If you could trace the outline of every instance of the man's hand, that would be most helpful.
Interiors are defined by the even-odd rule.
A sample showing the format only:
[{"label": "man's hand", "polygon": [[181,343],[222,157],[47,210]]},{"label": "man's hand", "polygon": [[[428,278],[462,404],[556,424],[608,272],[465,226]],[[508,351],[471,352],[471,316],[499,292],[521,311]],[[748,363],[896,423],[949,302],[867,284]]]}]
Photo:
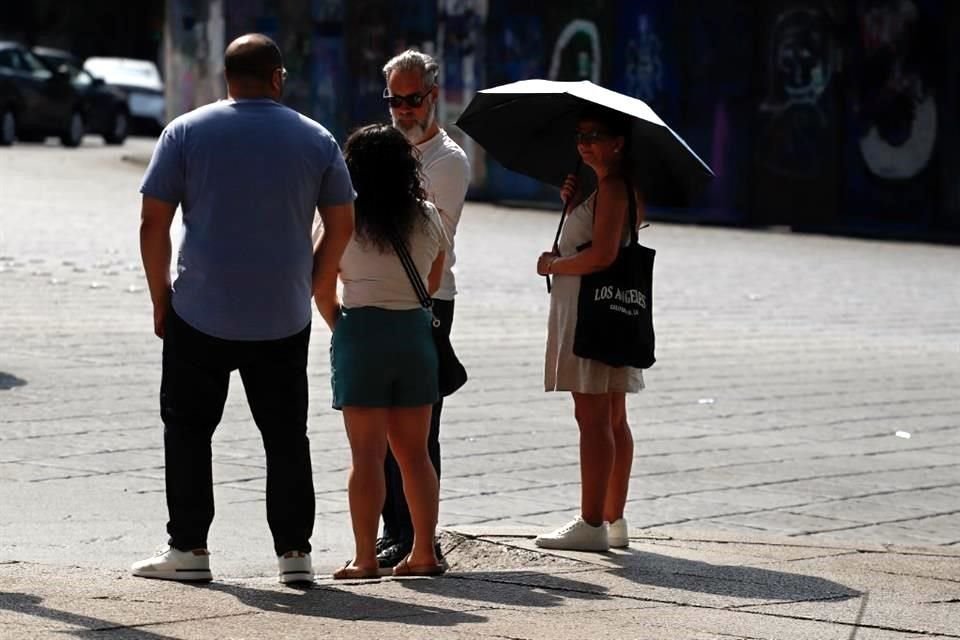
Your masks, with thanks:
[{"label": "man's hand", "polygon": [[315,246],[313,276],[313,294],[315,303],[320,314],[332,331],[339,316],[339,302],[336,291],[340,259],[354,231],[354,207],[352,202],[324,207],[318,209],[323,226],[323,231],[319,241]]},{"label": "man's hand", "polygon": [[153,310],[154,328],[154,332],[157,337],[164,340],[165,334],[165,326],[170,307],[169,298],[169,293],[165,304],[155,304]]},{"label": "man's hand", "polygon": [[153,305],[154,331],[159,338],[163,338],[166,318],[170,308],[171,287],[170,270],[172,249],[170,238],[170,229],[177,207],[177,203],[171,203],[147,196],[143,196],[141,213],[140,240],[141,256]]}]

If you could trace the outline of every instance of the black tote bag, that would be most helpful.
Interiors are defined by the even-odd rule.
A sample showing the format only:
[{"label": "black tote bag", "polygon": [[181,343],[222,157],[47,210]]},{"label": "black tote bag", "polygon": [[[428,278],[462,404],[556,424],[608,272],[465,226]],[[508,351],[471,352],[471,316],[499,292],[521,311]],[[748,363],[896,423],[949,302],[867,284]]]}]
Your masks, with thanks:
[{"label": "black tote bag", "polygon": [[578,314],[572,353],[580,357],[599,361],[613,367],[629,366],[642,369],[648,368],[654,364],[655,339],[652,314],[653,302],[652,280],[655,250],[639,244],[637,236],[636,201],[632,185],[628,181],[630,244],[621,248],[615,261],[605,270],[581,276],[578,304]]}]

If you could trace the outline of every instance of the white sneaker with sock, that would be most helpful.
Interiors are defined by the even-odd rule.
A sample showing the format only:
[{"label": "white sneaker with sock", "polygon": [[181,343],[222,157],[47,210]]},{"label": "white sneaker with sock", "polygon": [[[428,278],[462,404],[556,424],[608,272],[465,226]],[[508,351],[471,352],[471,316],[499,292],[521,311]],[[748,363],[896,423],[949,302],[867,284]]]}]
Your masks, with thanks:
[{"label": "white sneaker with sock", "polygon": [[606,522],[598,526],[593,526],[578,517],[567,524],[554,531],[536,537],[535,542],[536,546],[549,549],[589,551],[609,551],[609,546],[607,527]]},{"label": "white sneaker with sock", "polygon": [[134,576],[158,579],[182,581],[208,581],[213,578],[209,566],[209,551],[205,549],[195,549],[187,551],[183,551],[167,546],[160,549],[154,557],[134,563],[131,567],[131,571]]},{"label": "white sneaker with sock", "polygon": [[293,550],[285,553],[278,557],[279,577],[279,582],[285,584],[303,582],[313,582],[314,578],[314,573],[312,567],[312,562],[310,553]]},{"label": "white sneaker with sock", "polygon": [[627,523],[624,518],[620,518],[608,524],[608,539],[610,548],[625,548],[629,546],[629,531]]}]

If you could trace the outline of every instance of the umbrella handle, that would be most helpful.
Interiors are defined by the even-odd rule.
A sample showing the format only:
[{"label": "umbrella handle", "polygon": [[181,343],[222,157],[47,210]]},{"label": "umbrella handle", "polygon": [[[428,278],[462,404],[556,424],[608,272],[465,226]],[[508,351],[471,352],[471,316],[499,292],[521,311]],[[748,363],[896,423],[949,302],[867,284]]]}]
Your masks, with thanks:
[{"label": "umbrella handle", "polygon": [[[572,199],[572,197],[567,201],[565,202],[557,229],[552,247],[552,250],[559,255],[559,249],[558,244],[564,220],[568,212]],[[573,173],[574,175],[579,177],[579,174],[582,167],[582,158],[578,157],[577,163]],[[545,274],[547,292],[550,293],[552,288],[550,276]]]}]

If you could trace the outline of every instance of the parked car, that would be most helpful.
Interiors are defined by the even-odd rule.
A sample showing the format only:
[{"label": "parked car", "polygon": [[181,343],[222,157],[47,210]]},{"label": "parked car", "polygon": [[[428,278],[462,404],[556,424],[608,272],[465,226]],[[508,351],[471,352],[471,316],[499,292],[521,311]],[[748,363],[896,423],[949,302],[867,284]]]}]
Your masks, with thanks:
[{"label": "parked car", "polygon": [[52,70],[26,48],[17,43],[0,41],[0,145],[11,145],[15,139],[28,140],[41,140],[50,135],[59,136],[64,146],[75,147],[81,143],[85,130],[82,100],[72,86],[68,73]]},{"label": "parked car", "polygon": [[67,74],[74,89],[81,99],[82,110],[87,132],[101,134],[106,144],[123,144],[129,132],[130,118],[127,103],[127,94],[119,88],[107,85],[102,79],[93,76],[82,68],[75,56],[66,51],[43,47],[34,47],[31,51],[52,70]]},{"label": "parked car", "polygon": [[90,57],[84,63],[83,68],[95,77],[103,79],[107,85],[123,90],[127,96],[128,111],[137,129],[145,129],[150,133],[158,133],[166,123],[165,112],[164,85],[156,65],[150,61],[125,58],[103,57]]}]

